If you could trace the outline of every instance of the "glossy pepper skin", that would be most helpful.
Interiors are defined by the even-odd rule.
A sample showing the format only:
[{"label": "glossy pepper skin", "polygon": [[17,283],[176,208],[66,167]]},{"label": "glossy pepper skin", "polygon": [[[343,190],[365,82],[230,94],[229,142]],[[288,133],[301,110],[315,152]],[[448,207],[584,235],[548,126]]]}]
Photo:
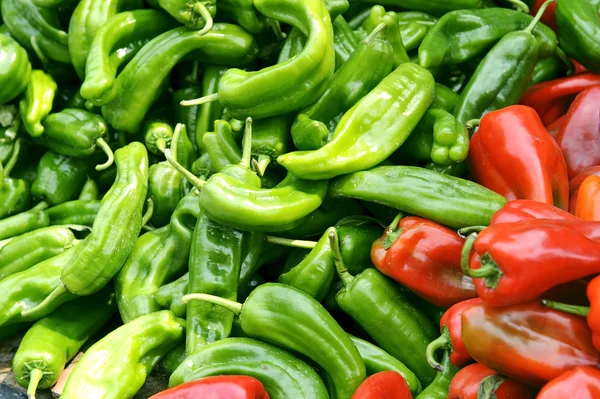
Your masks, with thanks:
[{"label": "glossy pepper skin", "polygon": [[187,28],[195,30],[201,30],[200,34],[205,33],[212,25],[212,19],[215,15],[217,11],[217,0],[195,0],[191,1],[183,0],[157,0],[158,5],[169,13],[175,19],[186,26]]},{"label": "glossy pepper skin", "polygon": [[141,388],[147,376],[158,362],[160,358],[183,341],[184,329],[180,321],[170,311],[160,311],[139,318],[118,328],[103,338],[86,351],[70,375],[61,396],[66,399],[82,399],[103,397],[109,399],[122,399],[131,398]]},{"label": "glossy pepper skin", "polygon": [[313,180],[326,179],[372,167],[384,160],[402,145],[413,130],[433,100],[435,92],[435,83],[431,74],[426,70],[412,63],[407,63],[401,65],[383,80],[366,96],[357,103],[342,117],[335,130],[332,141],[315,151],[292,152],[279,157],[278,162],[290,172],[300,178]]},{"label": "glossy pepper skin", "polygon": [[493,397],[499,399],[531,399],[535,398],[535,390],[531,387],[523,383],[500,376],[496,372],[481,364],[477,363],[467,366],[459,371],[451,381],[448,397],[454,399],[477,399],[480,397]]},{"label": "glossy pepper skin", "polygon": [[3,179],[0,188],[0,220],[25,211],[30,208],[31,197],[29,184],[25,180],[21,179],[11,178],[10,175],[16,165],[22,145],[22,139],[16,139],[9,157],[2,169]]},{"label": "glossy pepper skin", "polygon": [[559,31],[559,38],[564,51],[568,55],[578,61],[590,70],[600,70],[600,47],[596,39],[600,33],[600,17],[598,13],[600,9],[600,2],[597,0],[568,0],[561,2],[557,2],[555,13],[557,26]]},{"label": "glossy pepper skin", "polygon": [[269,28],[269,20],[258,12],[255,7],[252,0],[220,0],[218,3],[218,10],[219,14],[225,15],[234,20],[247,31],[254,34],[261,32]]},{"label": "glossy pepper skin", "polygon": [[26,211],[0,220],[0,240],[2,240],[20,235],[41,228],[49,226],[50,222],[48,217],[43,210],[48,206],[43,202],[28,211]]},{"label": "glossy pepper skin", "polygon": [[538,59],[530,82],[530,86],[536,85],[536,84],[560,78],[564,68],[563,67],[564,63],[556,56],[552,56],[544,59]]},{"label": "glossy pepper skin", "polygon": [[377,373],[367,378],[358,388],[353,395],[351,399],[382,399],[386,398],[393,399],[411,399],[412,396],[408,386],[404,378],[399,374],[393,371],[382,371],[384,372]]},{"label": "glossy pepper skin", "polygon": [[47,209],[45,212],[49,216],[51,225],[62,225],[69,224],[82,225],[91,227],[93,224],[100,208],[100,200],[73,200]]},{"label": "glossy pepper skin", "polygon": [[483,304],[473,306],[462,313],[462,336],[467,349],[476,361],[508,377],[536,386],[540,386],[577,366],[597,365],[600,355],[592,345],[591,334],[583,318],[546,308],[536,301],[505,307],[494,307]]},{"label": "glossy pepper skin", "polygon": [[105,289],[95,295],[80,299],[64,304],[47,317],[35,323],[25,334],[13,359],[12,366],[17,382],[28,390],[28,395],[35,395],[36,388],[46,389],[52,387],[58,380],[66,365],[79,351],[88,339],[101,329],[116,311],[113,289]]},{"label": "glossy pepper skin", "polygon": [[151,166],[149,169],[148,198],[152,198],[154,205],[154,211],[150,222],[156,227],[160,227],[168,224],[171,215],[181,199],[180,185],[182,180],[181,174],[174,169],[168,162],[161,162]]},{"label": "glossy pepper skin", "polygon": [[347,61],[359,45],[359,40],[352,29],[342,15],[339,15],[332,20],[334,39],[335,65],[336,71]]},{"label": "glossy pepper skin", "polygon": [[524,106],[516,105],[484,115],[479,128],[471,139],[471,149],[468,160],[471,172],[478,183],[504,196],[510,201],[518,199],[528,199],[551,204],[567,210],[569,194],[567,168],[559,146],[548,133],[534,109]]},{"label": "glossy pepper skin", "polygon": [[586,178],[582,183],[578,191],[577,197],[576,216],[589,221],[600,221],[600,208],[598,204],[600,199],[600,177],[593,175]]},{"label": "glossy pepper skin", "polygon": [[573,178],[585,169],[589,167],[600,165],[600,158],[597,154],[600,149],[598,143],[600,136],[600,107],[598,104],[600,100],[600,87],[596,86],[579,93],[571,105],[556,140],[564,156],[569,174],[569,178]]},{"label": "glossy pepper skin", "polygon": [[208,132],[203,135],[203,144],[209,157],[212,167],[215,172],[220,172],[229,165],[236,164],[240,162],[242,155],[241,150],[235,139],[231,125],[229,122],[219,119],[214,122],[214,132]]},{"label": "glossy pepper skin", "polygon": [[24,127],[29,134],[33,137],[38,137],[43,134],[44,128],[41,122],[51,111],[55,93],[57,89],[57,85],[51,76],[40,70],[33,70],[23,98],[19,104],[19,108]]},{"label": "glossy pepper skin", "polygon": [[534,200],[515,200],[509,202],[493,215],[490,224],[507,223],[511,223],[529,219],[535,219],[578,220],[580,219],[568,212],[554,206]]},{"label": "glossy pepper skin", "polygon": [[19,43],[7,35],[0,34],[0,71],[3,71],[0,74],[0,104],[5,104],[17,97],[27,86],[29,82],[31,74],[31,66],[28,55],[25,49],[20,46]]},{"label": "glossy pepper skin", "polygon": [[398,67],[399,65],[410,61],[403,43],[398,20],[395,12],[391,11],[386,13],[384,6],[376,5],[371,10],[370,14],[363,23],[363,28],[368,32],[372,32],[381,23],[385,24],[386,27],[382,35],[390,44],[393,47],[394,67]]},{"label": "glossy pepper skin", "polygon": [[[201,152],[205,152],[206,148],[203,141],[203,137],[205,133],[212,130],[216,120],[222,119],[224,108],[218,101],[206,103],[198,106],[198,111],[195,130],[190,132],[190,136],[193,137],[197,147]],[[223,75],[228,68],[223,66],[215,65],[206,65],[204,71],[201,84],[202,88],[201,96],[207,96],[212,95],[218,92],[218,85]]]},{"label": "glossy pepper skin", "polygon": [[85,183],[87,176],[91,169],[88,159],[71,157],[56,153],[52,151],[47,151],[40,160],[37,167],[37,175],[31,187],[31,193],[34,198],[41,200],[52,206],[61,204],[75,198]]},{"label": "glossy pepper skin", "polygon": [[446,308],[476,296],[475,288],[472,279],[462,274],[460,267],[461,252],[464,242],[455,232],[439,224],[417,217],[407,217],[398,221],[396,225],[390,225],[381,238],[374,242],[371,251],[372,255],[371,259],[379,271],[408,288],[419,296],[440,307]]},{"label": "glossy pepper skin", "polygon": [[211,376],[192,381],[167,390],[153,396],[149,399],[169,399],[191,397],[195,396],[202,397],[210,397],[216,399],[269,399],[269,396],[261,382],[254,378],[242,375],[234,376],[223,375],[221,376]]},{"label": "glossy pepper skin", "polygon": [[264,176],[267,166],[281,155],[289,151],[291,146],[290,128],[292,123],[292,119],[289,115],[284,115],[258,120],[252,123],[252,154],[256,159],[254,165],[259,176]]},{"label": "glossy pepper skin", "polygon": [[563,397],[575,397],[585,399],[591,399],[600,395],[600,372],[596,366],[586,366],[584,367],[577,367],[568,371],[546,384],[538,394],[537,399],[555,399]]},{"label": "glossy pepper skin", "polygon": [[455,0],[449,1],[437,0],[425,2],[422,2],[418,0],[361,0],[365,3],[375,3],[387,6],[396,6],[415,11],[419,11],[435,15],[443,15],[448,12],[455,10],[472,9],[480,8],[482,4],[481,0]]},{"label": "glossy pepper skin", "polygon": [[[169,380],[169,386],[172,387],[204,377],[225,374],[243,374],[257,379],[262,383],[272,399],[297,398],[307,398],[324,399],[328,397],[326,388],[322,381],[315,371],[305,363],[288,352],[275,346],[249,338],[228,338],[205,346],[187,358],[172,374]],[[260,367],[261,364],[269,364],[269,367]]]},{"label": "glossy pepper skin", "polygon": [[441,399],[448,398],[450,383],[458,371],[458,369],[450,362],[448,353],[444,353],[441,364],[443,369],[437,373],[435,378],[432,383],[427,386],[415,399]]}]

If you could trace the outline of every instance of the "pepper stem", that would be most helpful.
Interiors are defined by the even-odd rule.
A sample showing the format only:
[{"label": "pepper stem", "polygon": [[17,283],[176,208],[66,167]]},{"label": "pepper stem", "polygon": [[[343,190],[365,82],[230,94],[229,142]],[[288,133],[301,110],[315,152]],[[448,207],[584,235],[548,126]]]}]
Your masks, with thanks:
[{"label": "pepper stem", "polygon": [[477,399],[492,399],[497,397],[495,393],[506,380],[506,378],[499,374],[493,374],[483,379],[481,382],[478,390]]},{"label": "pepper stem", "polygon": [[187,303],[194,300],[198,300],[207,302],[221,306],[232,312],[236,315],[238,315],[242,312],[243,304],[230,300],[216,296],[207,294],[187,294],[182,297],[183,303]]},{"label": "pepper stem", "polygon": [[28,399],[35,399],[35,396],[38,385],[41,380],[42,380],[43,376],[43,371],[37,368],[35,368],[30,371],[28,388],[27,389],[27,393]]},{"label": "pepper stem", "polygon": [[546,10],[550,5],[556,1],[557,0],[547,0],[540,8],[529,25],[522,31],[526,32],[531,33],[535,27],[542,17]]},{"label": "pepper stem", "polygon": [[264,236],[264,241],[278,245],[298,248],[313,249],[317,244],[317,242],[313,241],[302,240],[288,239],[279,237],[269,236]]},{"label": "pepper stem", "polygon": [[48,208],[49,206],[49,204],[44,201],[42,201],[40,202],[30,209],[31,210],[44,210]]},{"label": "pepper stem", "polygon": [[344,263],[339,247],[339,240],[337,230],[336,228],[332,228],[328,235],[330,247],[337,272],[344,286],[351,284],[355,277],[350,274]]},{"label": "pepper stem", "polygon": [[459,229],[457,232],[459,236],[463,238],[467,238],[470,234],[474,233],[478,233],[485,229],[488,226],[470,226]]},{"label": "pepper stem", "polygon": [[479,126],[481,121],[480,119],[473,119],[466,122],[465,125],[468,130],[471,130]]},{"label": "pepper stem", "polygon": [[182,100],[180,103],[181,106],[188,106],[201,105],[206,103],[218,101],[219,100],[219,96],[218,92],[213,94],[209,95],[196,99],[188,100]]},{"label": "pepper stem", "polygon": [[200,190],[206,183],[206,181],[198,178],[179,163],[177,161],[173,155],[170,148],[164,149],[164,154],[167,161],[180,173],[197,189]]},{"label": "pepper stem", "polygon": [[20,153],[21,147],[21,139],[17,139],[13,148],[13,151],[8,161],[4,167],[4,176],[7,177],[9,176],[17,162]]},{"label": "pepper stem", "polygon": [[31,36],[30,43],[35,53],[42,63],[43,64],[48,64],[49,62],[48,58],[44,54],[39,46],[37,35],[32,37]]},{"label": "pepper stem", "polygon": [[57,298],[63,295],[69,293],[63,283],[59,283],[61,284],[55,288],[43,301],[36,306],[30,309],[25,310],[21,312],[21,317],[25,319],[32,316],[41,309],[45,307]]},{"label": "pepper stem", "polygon": [[185,125],[181,123],[178,123],[175,128],[173,134],[170,145],[172,155],[174,160],[178,162],[178,145],[182,129],[185,129]]},{"label": "pepper stem", "polygon": [[555,54],[567,67],[567,74],[568,76],[572,75],[575,71],[575,67],[572,61],[571,60],[560,47],[557,46],[556,51],[555,49]]},{"label": "pepper stem", "polygon": [[563,312],[585,317],[589,315],[590,308],[587,306],[579,306],[567,304],[562,303],[548,300],[541,300],[541,304],[551,309],[557,310]]},{"label": "pepper stem", "polygon": [[369,43],[377,37],[380,33],[384,32],[387,28],[387,24],[383,22],[379,24],[378,24],[368,36],[363,39],[363,43]]},{"label": "pepper stem", "polygon": [[269,24],[277,40],[282,40],[286,38],[287,36],[282,30],[279,21],[271,19],[269,19]]},{"label": "pepper stem", "polygon": [[260,154],[255,162],[253,159],[253,166],[255,167],[256,171],[259,176],[263,176],[266,170],[272,159],[269,155],[264,154]]},{"label": "pepper stem", "polygon": [[244,132],[242,153],[242,157],[240,161],[239,166],[245,169],[249,170],[251,165],[252,140],[252,118],[248,117],[246,120],[245,132]]},{"label": "pepper stem", "polygon": [[153,198],[148,198],[146,202],[147,204],[147,208],[145,213],[142,217],[142,226],[145,226],[149,221],[152,218],[154,209],[154,203],[152,199]]},{"label": "pepper stem", "polygon": [[514,6],[516,10],[522,12],[526,14],[529,14],[530,10],[529,6],[527,4],[520,0],[506,0],[506,1]]},{"label": "pepper stem", "polygon": [[439,372],[442,372],[444,368],[435,358],[435,352],[439,350],[452,350],[451,340],[449,330],[445,324],[442,328],[441,335],[436,339],[429,344],[426,349],[426,358],[428,362],[431,367]]},{"label": "pepper stem", "polygon": [[110,147],[103,138],[100,138],[96,140],[96,142],[97,146],[106,154],[108,158],[106,162],[102,164],[98,165],[94,168],[98,171],[102,171],[110,167],[114,162],[114,155],[112,150]]},{"label": "pepper stem", "polygon": [[208,10],[205,5],[201,2],[196,2],[193,7],[193,11],[201,16],[205,21],[205,25],[199,32],[198,30],[198,35],[202,36],[212,29],[214,21]]}]

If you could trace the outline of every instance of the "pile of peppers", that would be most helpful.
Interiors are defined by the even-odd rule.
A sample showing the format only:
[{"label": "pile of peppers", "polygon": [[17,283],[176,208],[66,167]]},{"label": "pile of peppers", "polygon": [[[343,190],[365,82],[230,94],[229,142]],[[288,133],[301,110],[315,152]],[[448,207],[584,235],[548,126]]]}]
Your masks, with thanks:
[{"label": "pile of peppers", "polygon": [[147,377],[154,373],[168,375],[168,382],[151,399],[217,398],[228,399],[525,399],[600,398],[600,0],[0,0],[0,340],[21,339],[11,365],[17,383],[34,399],[39,390],[52,389],[64,399],[139,399]]}]

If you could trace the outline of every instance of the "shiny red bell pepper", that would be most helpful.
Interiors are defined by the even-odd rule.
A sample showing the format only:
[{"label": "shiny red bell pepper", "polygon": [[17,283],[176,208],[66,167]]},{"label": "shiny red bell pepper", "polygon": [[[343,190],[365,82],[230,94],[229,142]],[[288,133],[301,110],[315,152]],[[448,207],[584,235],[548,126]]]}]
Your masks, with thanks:
[{"label": "shiny red bell pepper", "polygon": [[578,191],[576,210],[576,215],[584,220],[593,221],[600,221],[600,176],[590,175],[582,183]]},{"label": "shiny red bell pepper", "polygon": [[409,387],[405,379],[398,373],[394,371],[384,371],[372,375],[365,380],[358,388],[353,395],[351,399],[411,399],[412,397]]},{"label": "shiny red bell pepper", "polygon": [[595,86],[580,93],[575,99],[568,111],[565,121],[558,134],[556,140],[564,156],[569,176],[571,178],[575,177],[585,169],[589,167],[600,165],[600,86]]},{"label": "shiny red bell pepper", "polygon": [[481,299],[477,298],[473,298],[456,304],[449,308],[444,314],[440,320],[440,337],[430,343],[427,348],[426,354],[429,364],[438,371],[442,371],[442,366],[435,358],[435,352],[439,350],[446,350],[450,352],[450,362],[457,367],[461,367],[473,361],[462,340],[461,319],[462,313],[471,306],[482,303]]},{"label": "shiny red bell pepper", "polygon": [[556,142],[548,133],[534,109],[524,106],[516,105],[486,114],[481,120],[479,128],[472,137],[468,161],[472,175],[478,183],[504,196],[510,201],[518,199],[529,199],[547,203],[565,209],[568,205],[568,181],[565,161]]},{"label": "shiny red bell pepper", "polygon": [[[554,32],[558,33],[558,28],[555,17],[555,13],[556,3],[553,3],[548,7],[542,16],[540,21],[544,24],[551,28]],[[531,8],[530,9],[530,15],[535,16],[541,7],[547,0],[534,0]]]},{"label": "shiny red bell pepper", "polygon": [[496,372],[483,365],[478,363],[474,363],[463,368],[453,378],[450,385],[448,399],[489,399],[493,398],[498,399],[532,399],[536,397],[535,389],[521,382],[506,378],[500,375]]},{"label": "shiny red bell pepper", "polygon": [[[473,278],[479,296],[485,303],[495,306],[505,306],[529,301],[539,297],[553,287],[588,276],[600,273],[600,222],[592,222],[573,220],[530,219],[519,222],[494,224],[482,231],[479,235],[473,234],[467,239],[463,252],[462,264],[464,273]],[[471,257],[470,250],[475,249]]]},{"label": "shiny red bell pepper", "polygon": [[252,377],[244,376],[222,375],[224,376],[216,376],[206,377],[183,384],[169,389],[152,396],[150,399],[195,399],[199,398],[222,399],[270,399],[261,382]]},{"label": "shiny red bell pepper", "polygon": [[567,113],[569,106],[577,94],[591,87],[600,85],[600,74],[585,72],[562,78],[540,83],[529,88],[521,99],[520,104],[529,106],[535,109],[538,113],[544,125],[548,125]]},{"label": "shiny red bell pepper", "polygon": [[579,218],[563,210],[548,204],[531,200],[516,200],[507,203],[493,215],[490,224],[507,223],[511,223],[531,219],[546,219],[569,220],[580,220]]},{"label": "shiny red bell pepper", "polygon": [[557,137],[560,130],[564,124],[565,124],[567,115],[565,114],[560,117],[553,122],[547,125],[546,128],[551,136],[555,138]]},{"label": "shiny red bell pepper", "polygon": [[462,335],[466,348],[476,361],[510,378],[535,386],[541,386],[574,367],[596,365],[600,362],[600,355],[593,346],[590,331],[584,318],[550,309],[536,301],[504,307],[494,307],[484,304],[474,305],[465,310],[462,315]]},{"label": "shiny red bell pepper", "polygon": [[566,372],[559,377],[546,384],[538,394],[537,399],[595,399],[600,398],[600,369],[596,367],[588,366],[586,367],[578,367]]},{"label": "shiny red bell pepper", "polygon": [[436,223],[417,217],[404,217],[399,222],[395,220],[379,239],[373,243],[371,252],[374,265],[384,274],[405,286],[417,295],[442,308],[447,308],[459,302],[476,297],[475,288],[472,279],[463,274],[460,266],[461,254],[464,241],[456,232]]},{"label": "shiny red bell pepper", "polygon": [[570,185],[570,199],[569,210],[571,214],[576,214],[576,208],[578,193],[578,191],[583,181],[589,176],[593,175],[600,176],[600,166],[594,166],[584,170],[578,175],[570,180],[569,187]]}]

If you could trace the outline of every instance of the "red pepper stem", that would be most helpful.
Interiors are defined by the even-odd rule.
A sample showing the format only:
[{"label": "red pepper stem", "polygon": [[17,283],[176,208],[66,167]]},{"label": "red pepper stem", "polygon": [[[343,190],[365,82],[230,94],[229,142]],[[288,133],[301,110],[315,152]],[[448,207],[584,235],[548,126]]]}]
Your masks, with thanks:
[{"label": "red pepper stem", "polygon": [[242,157],[239,166],[247,170],[250,169],[251,162],[252,142],[252,118],[248,117],[246,120],[246,124],[245,129],[243,140],[243,146]]},{"label": "red pepper stem", "polygon": [[469,226],[460,229],[457,231],[458,235],[464,238],[467,238],[470,234],[474,233],[478,233],[480,232],[488,226]]},{"label": "red pepper stem", "polygon": [[212,29],[213,25],[213,19],[205,5],[201,2],[196,2],[193,7],[193,12],[199,14],[203,18],[205,22],[205,26],[199,31],[198,30],[198,35],[203,36]]},{"label": "red pepper stem", "polygon": [[152,218],[154,209],[154,203],[152,199],[153,198],[148,198],[146,202],[147,204],[147,208],[145,213],[142,217],[142,226],[145,226],[149,221]]},{"label": "red pepper stem", "polygon": [[473,119],[466,122],[465,125],[468,130],[471,130],[479,126],[481,121],[480,119]]},{"label": "red pepper stem", "polygon": [[12,154],[11,156],[4,167],[4,176],[7,177],[9,176],[17,161],[20,153],[21,145],[21,139],[17,139],[13,148]]},{"label": "red pepper stem", "polygon": [[277,245],[293,247],[297,248],[312,249],[318,244],[314,241],[300,240],[283,238],[279,237],[269,236],[265,236],[264,239],[267,242],[272,243]]},{"label": "red pepper stem", "polygon": [[344,263],[339,247],[339,237],[338,239],[337,229],[332,228],[328,235],[329,239],[330,247],[335,265],[339,276],[344,286],[351,284],[355,278],[355,277],[350,274]]},{"label": "red pepper stem", "polygon": [[219,97],[218,93],[214,93],[214,94],[209,95],[196,99],[188,100],[184,100],[180,102],[181,107],[182,106],[188,106],[201,105],[206,103],[218,101]]},{"label": "red pepper stem", "polygon": [[236,315],[238,315],[242,312],[243,304],[223,298],[217,296],[206,294],[190,294],[182,296],[182,301],[187,304],[189,302],[194,300],[198,300],[207,302],[221,306],[232,312]]},{"label": "red pepper stem", "polygon": [[575,72],[575,67],[572,61],[558,45],[555,51],[555,55],[567,66],[567,75],[570,76]]},{"label": "red pepper stem", "polygon": [[96,165],[95,169],[98,171],[102,171],[110,167],[114,162],[114,155],[112,150],[110,147],[103,138],[100,138],[96,140],[96,145],[106,154],[108,158],[106,162],[102,164]]},{"label": "red pepper stem", "polygon": [[398,213],[400,214],[397,214],[389,226],[393,229],[397,228],[398,225],[400,221],[404,216],[404,214],[402,213]]},{"label": "red pepper stem", "polygon": [[435,358],[435,353],[439,350],[452,351],[452,347],[450,335],[448,328],[444,325],[442,328],[441,335],[427,346],[426,353],[426,357],[428,362],[431,367],[439,372],[442,372],[444,368]]},{"label": "red pepper stem", "polygon": [[520,0],[506,0],[506,1],[514,6],[516,10],[522,12],[526,14],[529,14],[530,10],[529,6],[527,4]]},{"label": "red pepper stem", "polygon": [[197,189],[200,190],[206,183],[206,181],[198,178],[192,173],[185,168],[179,163],[177,161],[173,155],[171,149],[167,148],[164,152],[165,157],[168,162],[180,173]]},{"label": "red pepper stem", "polygon": [[566,304],[558,302],[547,300],[541,300],[541,304],[551,309],[557,310],[563,312],[581,316],[586,317],[589,315],[590,308],[587,306],[581,306]]},{"label": "red pepper stem", "polygon": [[502,273],[498,266],[487,253],[482,257],[480,269],[473,269],[469,267],[469,260],[471,251],[478,234],[476,233],[472,233],[467,237],[461,253],[461,267],[463,274],[472,278],[486,278],[486,286],[494,288],[497,285]]},{"label": "red pepper stem", "polygon": [[477,399],[496,399],[496,392],[500,387],[506,380],[506,378],[499,374],[493,374],[483,379],[480,384],[478,391]]},{"label": "red pepper stem", "polygon": [[556,1],[557,0],[547,0],[540,8],[528,27],[527,27],[522,31],[526,32],[531,33],[535,27],[542,17],[546,10],[550,5]]},{"label": "red pepper stem", "polygon": [[43,371],[37,368],[33,368],[35,369],[30,370],[29,378],[29,382],[27,390],[27,393],[28,399],[35,399],[35,396],[38,385],[41,380],[42,380],[43,376]]}]

